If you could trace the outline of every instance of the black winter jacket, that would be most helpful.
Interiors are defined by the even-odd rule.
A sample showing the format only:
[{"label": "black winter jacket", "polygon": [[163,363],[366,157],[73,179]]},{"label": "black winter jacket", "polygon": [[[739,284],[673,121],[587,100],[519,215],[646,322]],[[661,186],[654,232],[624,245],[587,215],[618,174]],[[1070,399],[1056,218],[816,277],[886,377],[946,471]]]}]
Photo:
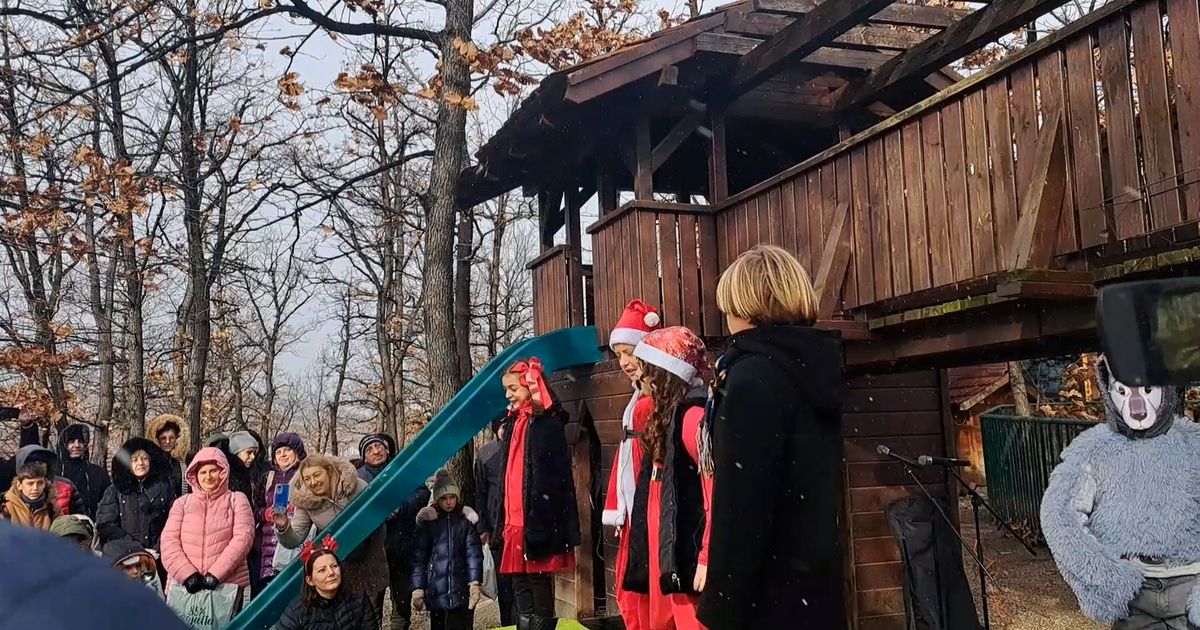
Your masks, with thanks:
[{"label": "black winter jacket", "polygon": [[80,438],[86,444],[90,443],[90,431],[85,424],[70,424],[60,434],[57,446],[61,475],[73,483],[80,496],[86,515],[94,519],[100,502],[111,482],[108,474],[102,466],[90,463],[88,449],[85,449],[82,459],[71,459],[67,447],[71,439]]},{"label": "black winter jacket", "polygon": [[842,479],[841,411],[843,384],[841,335],[808,327],[781,326],[752,329],[735,335],[718,365],[713,414],[705,420],[711,424],[714,483],[707,583],[701,597],[697,618],[710,630],[797,626],[797,602],[803,601],[803,627],[838,630],[846,627],[843,599],[843,552],[839,525]]},{"label": "black winter jacket", "polygon": [[[546,558],[569,551],[580,545],[580,530],[571,458],[565,435],[565,425],[569,417],[560,407],[554,406],[534,416],[527,429],[524,456],[523,510],[525,515],[524,548],[526,557],[534,560]],[[511,415],[504,421],[510,426],[501,451],[500,470],[505,472],[511,447],[512,425],[516,417]],[[503,544],[504,517],[502,508],[494,528],[493,539]],[[501,506],[505,497],[504,476],[501,473]]]},{"label": "black winter jacket", "polygon": [[277,630],[378,630],[379,624],[374,610],[368,598],[360,593],[348,593],[344,587],[334,599],[330,600],[320,597],[315,597],[311,605],[306,607],[300,599],[292,602],[274,627]]},{"label": "black winter jacket", "polygon": [[[169,477],[170,456],[155,444],[145,438],[135,437],[126,441],[112,460],[113,484],[107,488],[97,511],[96,523],[98,535],[102,544],[121,539],[136,541],[148,549],[158,549],[160,537],[176,494]],[[133,452],[144,449],[151,457],[150,472],[142,479],[135,478],[129,466],[129,459]]]},{"label": "black winter jacket", "polygon": [[469,602],[469,583],[483,580],[483,560],[481,543],[475,528],[479,516],[469,507],[461,506],[448,513],[433,506],[421,508],[416,517],[417,527],[413,549],[413,565],[412,588],[424,590],[426,605],[433,610],[452,610],[466,608]]},{"label": "black winter jacket", "polygon": [[501,454],[503,444],[497,440],[485,444],[477,451],[474,466],[474,474],[477,505],[481,506],[477,531],[481,534],[491,534],[496,530],[495,525],[500,519],[500,513],[503,507],[502,496],[502,479],[504,475],[503,463],[505,458]]}]

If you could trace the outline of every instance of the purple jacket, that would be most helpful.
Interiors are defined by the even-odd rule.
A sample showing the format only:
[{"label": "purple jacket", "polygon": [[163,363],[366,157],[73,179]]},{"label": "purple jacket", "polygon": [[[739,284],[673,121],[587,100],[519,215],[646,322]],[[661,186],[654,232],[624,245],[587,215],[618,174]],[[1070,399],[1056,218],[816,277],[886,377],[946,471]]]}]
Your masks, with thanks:
[{"label": "purple jacket", "polygon": [[[264,485],[265,496],[262,505],[266,506],[256,514],[256,520],[260,523],[257,544],[261,552],[261,563],[260,568],[262,577],[271,577],[277,573],[273,567],[273,561],[278,542],[277,534],[272,522],[273,501],[277,487],[289,484],[300,467],[299,463],[287,471],[281,471],[277,468],[272,469],[272,478],[269,483]],[[289,504],[289,513],[293,509]]]}]

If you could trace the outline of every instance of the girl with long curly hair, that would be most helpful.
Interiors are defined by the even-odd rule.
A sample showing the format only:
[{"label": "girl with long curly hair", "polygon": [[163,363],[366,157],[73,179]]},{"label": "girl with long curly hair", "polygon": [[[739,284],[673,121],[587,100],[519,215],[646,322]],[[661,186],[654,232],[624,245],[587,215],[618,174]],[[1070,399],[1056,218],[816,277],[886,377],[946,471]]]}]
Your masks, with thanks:
[{"label": "girl with long curly hair", "polygon": [[711,505],[711,477],[702,474],[699,455],[699,429],[704,416],[705,395],[701,375],[707,371],[706,349],[702,341],[687,328],[675,326],[649,333],[636,348],[633,355],[642,361],[642,380],[644,392],[652,403],[641,408],[648,415],[643,440],[646,460],[642,465],[635,502],[630,544],[632,554],[645,545],[649,560],[650,629],[698,630],[703,627],[696,619],[696,609],[706,581],[708,546],[708,522]]}]

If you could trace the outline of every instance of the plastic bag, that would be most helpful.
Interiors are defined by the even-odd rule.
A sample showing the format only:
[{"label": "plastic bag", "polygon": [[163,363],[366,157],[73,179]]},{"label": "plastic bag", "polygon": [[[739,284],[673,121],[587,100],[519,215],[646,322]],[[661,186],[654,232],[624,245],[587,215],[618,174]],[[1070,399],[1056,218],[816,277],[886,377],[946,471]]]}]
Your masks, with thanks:
[{"label": "plastic bag", "polygon": [[482,590],[485,596],[491,599],[497,599],[498,593],[496,568],[494,561],[494,557],[489,546],[484,545],[483,548],[483,581],[481,585]]},{"label": "plastic bag", "polygon": [[[272,567],[277,574],[282,572],[294,559],[298,558],[303,545],[303,541],[301,545],[294,549],[285,548],[281,543],[277,544],[274,555],[272,559]],[[316,528],[314,524],[310,529],[304,540],[312,540],[316,533]],[[268,527],[274,526],[268,523]]]},{"label": "plastic bag", "polygon": [[228,625],[236,612],[239,587],[235,584],[222,584],[213,590],[202,590],[196,593],[190,593],[179,583],[173,581],[168,593],[167,603],[183,621],[196,630],[221,630]]}]

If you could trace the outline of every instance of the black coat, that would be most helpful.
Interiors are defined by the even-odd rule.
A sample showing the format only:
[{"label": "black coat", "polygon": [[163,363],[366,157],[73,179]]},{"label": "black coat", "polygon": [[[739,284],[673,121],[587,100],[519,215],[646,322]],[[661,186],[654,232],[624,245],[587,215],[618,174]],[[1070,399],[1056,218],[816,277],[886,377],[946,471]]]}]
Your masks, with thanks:
[{"label": "black coat", "polygon": [[485,444],[477,451],[474,466],[474,474],[477,505],[481,506],[477,531],[481,534],[492,534],[495,529],[495,525],[500,519],[500,513],[503,507],[502,496],[502,480],[504,473],[503,464],[504,458],[501,454],[503,445],[497,440]]},{"label": "black coat", "polygon": [[416,516],[417,525],[412,560],[412,587],[425,591],[425,603],[431,610],[452,610],[466,608],[469,602],[469,583],[483,580],[483,559],[481,542],[474,528],[479,516],[470,507],[460,507],[449,513],[430,506],[421,509]]},{"label": "black coat", "polygon": [[[431,492],[423,483],[415,489],[396,509],[386,522],[385,545],[389,566],[393,572],[400,570],[407,572],[411,563],[411,553],[413,534],[416,527],[416,517],[419,510],[429,504]],[[374,467],[364,463],[357,468],[358,477],[369,484],[391,463],[391,456],[382,466]]]},{"label": "black coat", "polygon": [[[170,456],[146,438],[135,437],[126,441],[112,460],[113,484],[108,487],[98,508],[96,518],[97,532],[102,544],[121,539],[136,541],[148,549],[158,549],[160,537],[176,494],[169,477]],[[135,478],[128,465],[129,455],[138,450],[144,450],[151,456],[150,472],[142,479]]]},{"label": "black coat", "polygon": [[360,593],[346,593],[344,588],[334,599],[328,600],[321,597],[315,597],[312,605],[306,607],[300,599],[292,602],[274,627],[277,630],[378,630],[379,626],[375,611],[367,597]]},{"label": "black coat", "polygon": [[[528,425],[524,454],[524,482],[522,504],[525,516],[524,531],[524,550],[527,557],[534,560],[547,558],[569,551],[580,544],[580,529],[570,454],[565,435],[565,425],[569,416],[560,408],[555,406],[534,416]],[[505,472],[511,447],[512,425],[515,418],[511,416],[504,421],[510,426],[502,448],[500,470]],[[500,509],[493,536],[501,546],[504,524],[503,509]],[[500,486],[502,506],[505,494],[503,473]]]},{"label": "black coat", "polygon": [[836,630],[846,627],[843,599],[843,556],[839,518],[842,478],[841,404],[843,387],[841,335],[806,327],[768,327],[737,333],[718,365],[715,408],[711,421],[714,483],[708,574],[697,617],[710,630],[751,628],[794,627],[799,619],[805,627]]},{"label": "black coat", "polygon": [[94,520],[100,502],[111,483],[110,477],[103,467],[92,463],[88,459],[89,453],[86,447],[82,459],[70,459],[67,446],[69,441],[76,438],[82,438],[85,444],[89,443],[90,431],[84,424],[72,424],[65,428],[59,437],[57,448],[61,475],[73,483],[81,499],[85,514]]}]

